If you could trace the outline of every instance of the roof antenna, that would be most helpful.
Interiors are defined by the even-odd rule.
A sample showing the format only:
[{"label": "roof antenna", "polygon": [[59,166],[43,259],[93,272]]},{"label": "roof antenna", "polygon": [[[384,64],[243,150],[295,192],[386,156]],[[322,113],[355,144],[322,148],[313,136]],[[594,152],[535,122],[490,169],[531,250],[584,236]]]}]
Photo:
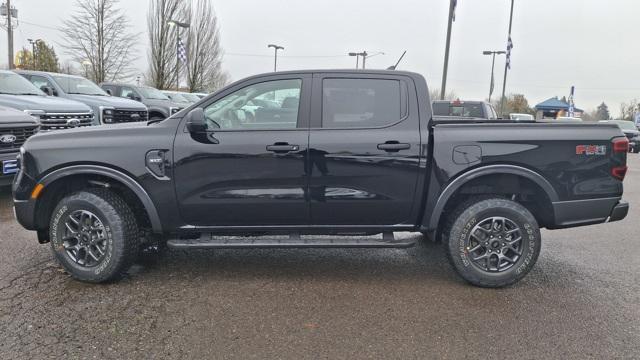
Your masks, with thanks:
[{"label": "roof antenna", "polygon": [[396,70],[397,67],[405,55],[406,54],[406,50],[405,50],[400,57],[395,65],[393,65],[387,68],[387,70]]}]

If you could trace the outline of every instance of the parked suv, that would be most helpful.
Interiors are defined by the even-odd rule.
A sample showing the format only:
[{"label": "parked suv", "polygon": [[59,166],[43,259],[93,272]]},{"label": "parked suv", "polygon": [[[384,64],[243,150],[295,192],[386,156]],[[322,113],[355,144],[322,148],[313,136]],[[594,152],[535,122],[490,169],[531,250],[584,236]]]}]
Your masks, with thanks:
[{"label": "parked suv", "polygon": [[41,130],[50,130],[72,128],[92,125],[94,118],[94,113],[88,106],[79,102],[67,99],[62,99],[48,96],[34,85],[16,72],[0,70],[0,106],[4,106],[23,111],[41,122]]},{"label": "parked suv", "polygon": [[89,105],[95,114],[94,125],[144,121],[148,121],[148,111],[145,105],[133,100],[110,96],[101,88],[89,80],[83,77],[64,74],[21,70],[14,71],[27,79],[46,94],[77,101]]},{"label": "parked suv", "polygon": [[101,83],[100,85],[105,91],[111,95],[126,98],[140,102],[147,106],[150,120],[162,120],[176,113],[186,107],[186,104],[182,104],[172,101],[160,91],[152,87],[140,86],[136,86],[127,84],[109,83]]},{"label": "parked suv", "polygon": [[20,148],[28,138],[37,132],[39,122],[24,112],[17,110],[0,106],[0,186],[5,186],[10,184],[13,179],[14,174],[18,172],[17,159]]},{"label": "parked suv", "polygon": [[495,120],[499,119],[499,118],[495,109],[490,103],[482,101],[467,101],[455,100],[451,101],[445,100],[437,100],[433,102],[433,116],[445,116],[480,119]]}]

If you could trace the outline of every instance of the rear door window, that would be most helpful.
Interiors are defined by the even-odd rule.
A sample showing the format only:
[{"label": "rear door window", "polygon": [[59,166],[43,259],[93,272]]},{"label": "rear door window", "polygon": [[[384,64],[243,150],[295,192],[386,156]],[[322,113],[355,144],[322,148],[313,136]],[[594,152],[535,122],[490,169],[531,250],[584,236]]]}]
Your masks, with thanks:
[{"label": "rear door window", "polygon": [[349,79],[339,78],[333,79],[329,78],[323,80],[322,100],[322,128],[366,128],[387,126],[398,122],[407,115],[406,92],[402,90],[403,84],[400,80],[382,79]]}]

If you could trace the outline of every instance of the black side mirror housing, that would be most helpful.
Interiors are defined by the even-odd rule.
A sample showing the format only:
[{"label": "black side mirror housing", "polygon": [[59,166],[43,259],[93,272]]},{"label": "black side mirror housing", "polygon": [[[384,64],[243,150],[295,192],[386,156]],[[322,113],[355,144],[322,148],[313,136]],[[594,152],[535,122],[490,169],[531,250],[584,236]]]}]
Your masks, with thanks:
[{"label": "black side mirror housing", "polygon": [[44,92],[45,94],[49,96],[53,96],[54,94],[54,93],[53,89],[47,86],[44,85],[40,87],[40,90]]},{"label": "black side mirror housing", "polygon": [[112,96],[113,95],[111,89],[107,89],[106,92],[108,95]]},{"label": "black side mirror housing", "polygon": [[203,108],[195,108],[185,115],[186,124],[188,131],[193,134],[202,133],[206,133],[207,127]]}]

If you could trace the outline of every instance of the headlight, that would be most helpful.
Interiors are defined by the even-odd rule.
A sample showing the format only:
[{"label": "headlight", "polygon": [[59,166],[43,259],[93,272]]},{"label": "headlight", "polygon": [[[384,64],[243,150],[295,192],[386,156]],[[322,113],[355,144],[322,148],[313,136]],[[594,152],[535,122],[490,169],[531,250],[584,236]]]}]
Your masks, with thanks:
[{"label": "headlight", "polygon": [[100,107],[101,113],[101,123],[107,124],[109,123],[113,123],[114,119],[114,109],[112,108],[108,108]]},{"label": "headlight", "polygon": [[24,112],[36,119],[39,120],[40,120],[41,116],[45,115],[46,114],[45,111],[41,110],[24,110]]}]

